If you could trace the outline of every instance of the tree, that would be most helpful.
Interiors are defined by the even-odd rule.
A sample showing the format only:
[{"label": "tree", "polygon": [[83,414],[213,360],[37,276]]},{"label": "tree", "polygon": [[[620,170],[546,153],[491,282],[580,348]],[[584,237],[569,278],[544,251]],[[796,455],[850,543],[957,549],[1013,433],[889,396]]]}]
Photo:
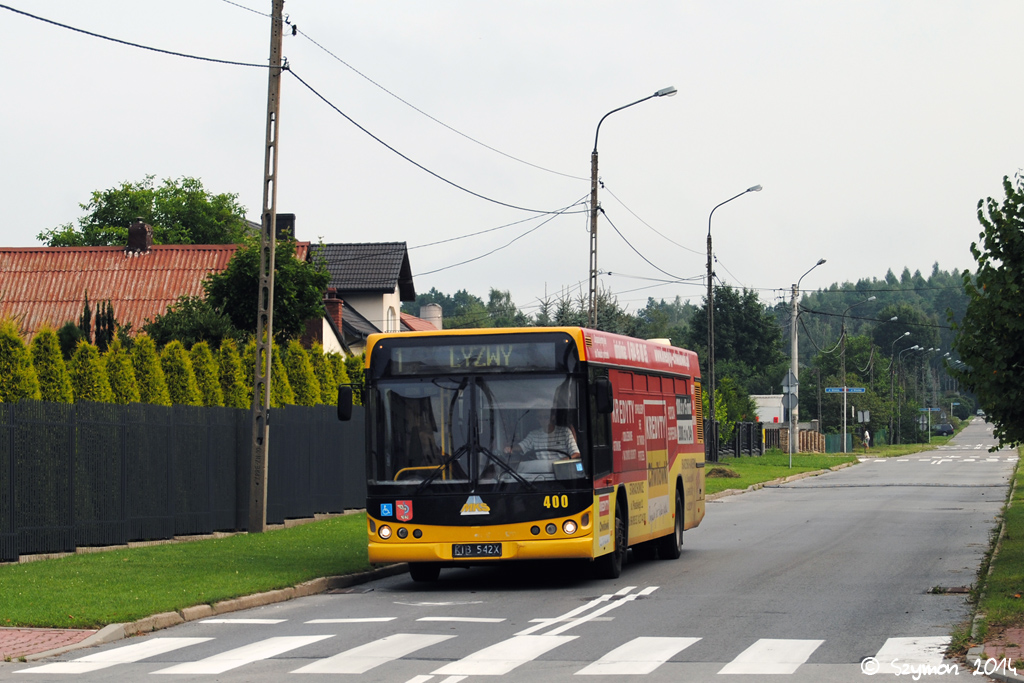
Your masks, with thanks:
[{"label": "tree", "polygon": [[364,366],[365,364],[365,352],[357,356],[348,356],[344,358],[344,363],[343,367],[348,378],[348,383],[352,385],[353,393],[353,400],[355,405],[362,405],[365,376]]},{"label": "tree", "polygon": [[320,386],[321,394],[321,402],[326,405],[334,405],[337,400],[337,391],[338,383],[335,379],[332,364],[324,352],[321,343],[314,342],[308,353],[312,369]]},{"label": "tree", "polygon": [[36,371],[39,383],[41,400],[51,402],[72,403],[74,399],[71,382],[60,346],[57,335],[50,327],[44,326],[37,332],[30,345],[30,350],[32,357],[32,363]]},{"label": "tree", "polygon": [[102,360],[98,348],[94,345],[82,340],[72,357],[68,368],[76,401],[111,402],[113,397],[107,376],[105,365]]},{"label": "tree", "polygon": [[99,246],[122,246],[126,244],[129,225],[139,218],[153,227],[154,244],[231,244],[240,242],[248,230],[244,207],[239,204],[237,194],[213,194],[205,190],[199,178],[165,179],[159,187],[155,186],[153,175],[149,175],[136,184],[126,181],[117,187],[93,192],[89,203],[79,205],[87,213],[78,219],[78,227],[68,223],[39,233],[36,238],[52,247]]},{"label": "tree", "polygon": [[202,405],[202,401],[191,360],[187,352],[179,341],[173,341],[164,347],[160,355],[160,361],[166,381],[172,404],[198,406]]},{"label": "tree", "polygon": [[295,398],[295,404],[303,406],[312,406],[321,404],[321,388],[315,375],[308,355],[298,340],[291,340],[286,345],[283,351],[283,364],[288,375],[289,384],[292,388]]},{"label": "tree", "polygon": [[79,342],[85,340],[85,336],[78,324],[72,321],[68,321],[62,325],[56,333],[62,356],[65,361],[69,361],[71,357],[77,348]]},{"label": "tree", "polygon": [[22,340],[18,326],[13,320],[3,318],[0,322],[0,402],[11,403],[24,399],[40,399],[40,389],[36,371],[32,363],[32,356]]},{"label": "tree", "polygon": [[529,324],[529,318],[519,310],[512,300],[510,292],[491,288],[486,308],[490,319],[490,326],[497,327],[523,327]]},{"label": "tree", "polygon": [[1024,177],[1019,171],[1012,183],[1008,177],[1003,178],[1005,197],[1001,203],[991,197],[977,203],[977,216],[983,228],[978,241],[971,244],[971,251],[978,265],[975,273],[963,272],[963,283],[969,299],[964,318],[958,323],[950,319],[955,335],[953,345],[964,365],[955,365],[953,372],[965,386],[976,394],[1001,446],[1016,446],[1024,443],[1024,399],[1021,388],[1024,384]]},{"label": "tree", "polygon": [[171,406],[170,396],[155,343],[147,334],[143,333],[136,337],[131,352],[141,403]]},{"label": "tree", "polygon": [[92,312],[89,305],[88,294],[86,290],[84,300],[83,309],[80,317],[78,326],[86,342],[91,343],[93,339],[92,334]]},{"label": "tree", "polygon": [[[270,404],[272,409],[295,404],[295,396],[289,382],[287,373],[281,358],[281,351],[277,344],[272,346],[271,377],[271,399]],[[242,356],[245,367],[255,369],[257,347],[254,340],[249,340]],[[260,365],[266,365],[264,360]],[[258,400],[262,401],[263,395]]]},{"label": "tree", "polygon": [[166,312],[143,325],[143,330],[149,334],[158,345],[162,346],[176,339],[189,349],[199,342],[208,342],[218,348],[226,338],[238,339],[242,334],[232,324],[230,318],[227,314],[217,310],[205,299],[201,297],[180,296],[176,302],[168,306]]},{"label": "tree", "polygon": [[220,381],[218,367],[207,342],[203,341],[193,345],[189,352],[203,406],[224,406],[224,401]]},{"label": "tree", "polygon": [[[276,241],[274,287],[274,330],[276,339],[285,340],[302,335],[307,319],[321,319],[325,314],[323,295],[330,278],[325,262],[321,259],[309,262],[296,259],[296,242],[289,238]],[[247,237],[244,243],[236,252],[223,272],[209,275],[204,285],[208,301],[217,310],[227,314],[236,329],[255,334],[257,323],[257,306],[259,289],[260,243],[258,237]]]},{"label": "tree", "polygon": [[112,393],[112,402],[124,405],[140,401],[140,397],[131,356],[118,339],[114,338],[104,356],[105,366]]},{"label": "tree", "polygon": [[219,374],[224,405],[228,407],[246,409],[251,407],[251,382],[247,381],[251,376],[252,367],[248,375],[243,369],[235,340],[227,339],[222,342],[217,355]]}]

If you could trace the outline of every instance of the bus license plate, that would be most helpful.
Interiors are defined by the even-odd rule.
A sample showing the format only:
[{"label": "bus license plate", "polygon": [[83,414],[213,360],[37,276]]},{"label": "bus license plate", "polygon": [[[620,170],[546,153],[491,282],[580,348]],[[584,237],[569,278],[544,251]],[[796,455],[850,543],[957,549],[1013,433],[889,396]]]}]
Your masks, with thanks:
[{"label": "bus license plate", "polygon": [[452,558],[498,557],[502,557],[502,547],[500,543],[478,543],[476,544],[453,544],[452,549]]}]

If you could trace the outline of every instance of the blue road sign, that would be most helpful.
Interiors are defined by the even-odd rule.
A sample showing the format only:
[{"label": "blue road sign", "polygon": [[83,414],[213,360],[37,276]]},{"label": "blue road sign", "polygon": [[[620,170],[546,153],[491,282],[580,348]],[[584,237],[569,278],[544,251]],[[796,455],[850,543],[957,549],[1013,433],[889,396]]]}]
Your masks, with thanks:
[{"label": "blue road sign", "polygon": [[920,408],[919,411],[922,412],[938,412],[942,410],[939,408],[931,407],[933,408]]},{"label": "blue road sign", "polygon": [[[865,393],[866,389],[862,387],[847,387],[845,393]],[[842,387],[827,387],[825,390],[826,393],[844,393],[844,392]]]}]

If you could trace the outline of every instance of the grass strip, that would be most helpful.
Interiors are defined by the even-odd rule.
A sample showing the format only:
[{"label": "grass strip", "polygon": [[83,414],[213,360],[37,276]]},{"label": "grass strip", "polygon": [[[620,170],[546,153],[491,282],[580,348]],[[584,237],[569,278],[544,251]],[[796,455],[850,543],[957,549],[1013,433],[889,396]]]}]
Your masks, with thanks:
[{"label": "grass strip", "polygon": [[97,628],[111,623],[130,622],[150,615],[291,586],[319,577],[354,573],[371,568],[367,558],[365,512],[257,534],[241,534],[229,537],[77,555],[52,560],[0,566],[0,626]]},{"label": "grass strip", "polygon": [[[730,489],[745,489],[751,485],[810,471],[826,469],[842,463],[857,461],[857,455],[853,454],[793,454],[792,459],[793,468],[789,467],[789,454],[773,449],[762,456],[722,458],[719,463],[706,463],[705,490],[707,495]],[[738,477],[716,477],[711,474],[716,467],[724,468],[741,475]]]},{"label": "grass strip", "polygon": [[[978,611],[985,615],[981,635],[991,627],[1001,628],[1024,625],[1024,469],[1020,468],[1018,460],[1014,475],[1015,486],[1003,512],[1003,535],[1000,545],[991,562],[987,576],[983,572],[979,580],[980,588],[977,592],[980,596]],[[1018,449],[1018,453],[1024,455],[1024,449]]]}]

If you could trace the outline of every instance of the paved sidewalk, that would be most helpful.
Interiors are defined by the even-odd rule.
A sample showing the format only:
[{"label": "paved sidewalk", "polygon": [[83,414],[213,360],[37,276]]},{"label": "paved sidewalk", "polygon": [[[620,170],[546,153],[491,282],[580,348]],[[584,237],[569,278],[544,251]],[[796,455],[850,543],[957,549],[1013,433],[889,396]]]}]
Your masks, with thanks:
[{"label": "paved sidewalk", "polygon": [[27,628],[0,628],[0,660],[16,660],[27,655],[39,653],[74,645],[97,633],[98,630]]}]

